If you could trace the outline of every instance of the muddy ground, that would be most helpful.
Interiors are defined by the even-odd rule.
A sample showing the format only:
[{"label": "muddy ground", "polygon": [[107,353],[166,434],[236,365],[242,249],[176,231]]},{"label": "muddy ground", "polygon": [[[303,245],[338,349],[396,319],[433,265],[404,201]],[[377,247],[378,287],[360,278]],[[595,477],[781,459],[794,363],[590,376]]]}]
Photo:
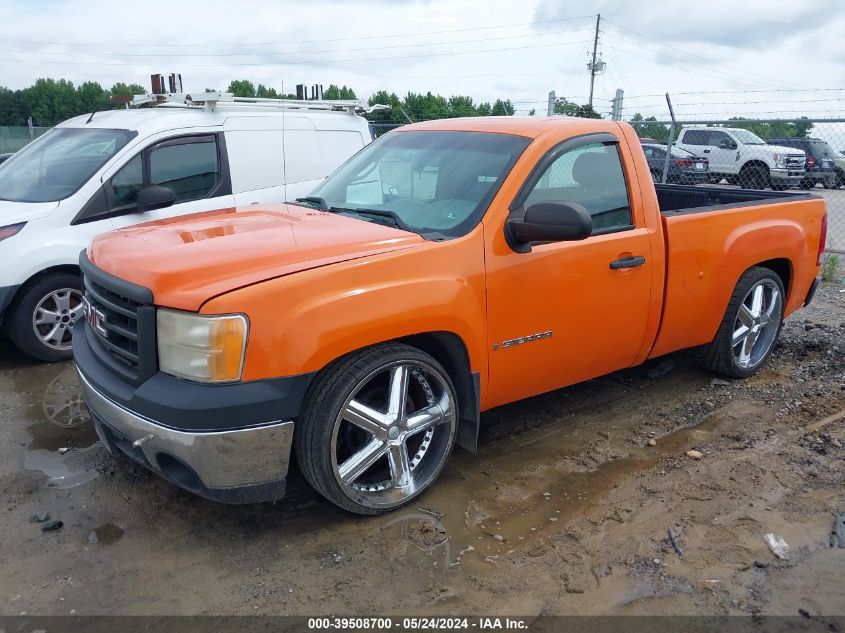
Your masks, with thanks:
[{"label": "muddy ground", "polygon": [[[81,405],[72,364],[35,365],[3,344],[0,348],[0,614],[458,614],[798,614],[845,614],[845,550],[828,546],[835,511],[845,512],[845,289],[826,285],[812,306],[789,319],[775,354],[755,378],[722,382],[698,366],[693,353],[681,353],[580,385],[485,413],[479,455],[456,452],[436,486],[413,506],[388,516],[364,519],[343,514],[309,490],[300,476],[292,475],[287,499],[274,505],[226,507],[184,493],[124,459],[115,460],[98,444]],[[769,531],[788,542],[788,560],[776,559],[763,539]],[[30,517],[48,513],[64,525],[47,533]],[[698,461],[684,455],[692,449],[703,453]],[[676,534],[677,552],[667,534]]]}]

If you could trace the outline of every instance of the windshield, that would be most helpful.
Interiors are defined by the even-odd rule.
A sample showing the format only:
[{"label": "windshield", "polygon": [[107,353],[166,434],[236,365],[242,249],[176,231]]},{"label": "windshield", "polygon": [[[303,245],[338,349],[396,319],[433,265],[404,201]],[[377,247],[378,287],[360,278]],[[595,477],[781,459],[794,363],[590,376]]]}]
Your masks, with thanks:
[{"label": "windshield", "polygon": [[747,145],[764,145],[767,143],[752,132],[742,129],[732,129],[731,132],[736,139],[741,143]]},{"label": "windshield", "polygon": [[518,157],[529,143],[530,139],[512,135],[480,132],[398,131],[383,136],[362,150],[334,173],[314,193],[312,199],[322,198],[329,210],[348,213],[370,221],[387,222],[419,233],[434,233],[443,236],[457,236],[465,234],[477,223]]},{"label": "windshield", "polygon": [[128,130],[61,128],[54,128],[28,145],[3,164],[0,170],[0,199],[21,202],[51,202],[60,200],[73,194],[89,179],[137,133]]}]

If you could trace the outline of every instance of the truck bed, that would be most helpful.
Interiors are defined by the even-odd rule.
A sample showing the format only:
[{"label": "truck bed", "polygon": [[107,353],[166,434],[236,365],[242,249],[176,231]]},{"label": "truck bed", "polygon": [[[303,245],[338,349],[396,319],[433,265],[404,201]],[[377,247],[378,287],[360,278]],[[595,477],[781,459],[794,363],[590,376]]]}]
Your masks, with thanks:
[{"label": "truck bed", "polygon": [[822,198],[811,194],[737,189],[714,186],[679,186],[658,184],[656,188],[662,219],[666,267],[663,316],[652,356],[708,343],[713,339],[738,279],[750,267],[764,263],[781,274],[787,294],[785,301],[785,316],[802,305],[818,270],[816,263],[825,204]]},{"label": "truck bed", "polygon": [[655,187],[660,211],[665,216],[670,216],[691,213],[697,213],[719,209],[733,208],[804,199],[811,198],[812,194],[800,192],[744,189],[715,186],[676,185],[656,183]]}]

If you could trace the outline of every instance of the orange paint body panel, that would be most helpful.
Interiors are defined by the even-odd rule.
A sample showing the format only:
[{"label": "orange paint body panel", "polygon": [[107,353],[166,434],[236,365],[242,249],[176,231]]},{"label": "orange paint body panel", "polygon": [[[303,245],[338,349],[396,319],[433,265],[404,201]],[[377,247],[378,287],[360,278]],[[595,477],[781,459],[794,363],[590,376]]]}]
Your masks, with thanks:
[{"label": "orange paint body panel", "polygon": [[[805,198],[662,216],[646,160],[631,126],[604,120],[493,117],[425,122],[395,131],[470,131],[517,135],[532,139],[499,188],[481,221],[463,237],[431,242],[416,234],[361,220],[289,205],[226,210],[133,227],[99,237],[88,252],[94,264],[112,274],[152,290],[157,305],[210,314],[242,313],[250,320],[242,380],[246,381],[316,372],[343,355],[371,345],[421,333],[450,332],[462,340],[472,371],[479,373],[482,410],[602,375],[680,349],[712,341],[738,279],[747,268],[768,260],[784,261],[790,273],[786,314],[801,306],[818,272],[816,260],[824,202]],[[506,242],[504,229],[513,201],[542,158],[563,141],[590,134],[612,134],[622,160],[633,226],[582,240],[537,244],[527,253],[515,252]],[[646,263],[635,268],[611,269],[610,261],[641,255]],[[508,344],[540,333],[545,336],[529,344]]]}]

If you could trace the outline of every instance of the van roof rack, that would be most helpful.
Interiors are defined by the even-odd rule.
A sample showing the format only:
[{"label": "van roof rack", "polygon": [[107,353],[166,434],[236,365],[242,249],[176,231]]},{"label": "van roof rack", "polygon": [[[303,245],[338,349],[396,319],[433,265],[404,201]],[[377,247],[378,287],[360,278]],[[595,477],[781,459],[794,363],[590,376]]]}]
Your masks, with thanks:
[{"label": "van roof rack", "polygon": [[363,113],[370,113],[377,110],[390,109],[390,106],[379,104],[369,105],[366,101],[356,100],[303,100],[239,97],[229,93],[213,91],[197,93],[176,93],[128,95],[120,95],[111,98],[113,103],[124,104],[128,107],[151,107],[202,108],[208,111],[215,111],[218,107],[251,108],[272,108],[290,110],[318,110],[332,112],[345,112],[350,114]]}]

